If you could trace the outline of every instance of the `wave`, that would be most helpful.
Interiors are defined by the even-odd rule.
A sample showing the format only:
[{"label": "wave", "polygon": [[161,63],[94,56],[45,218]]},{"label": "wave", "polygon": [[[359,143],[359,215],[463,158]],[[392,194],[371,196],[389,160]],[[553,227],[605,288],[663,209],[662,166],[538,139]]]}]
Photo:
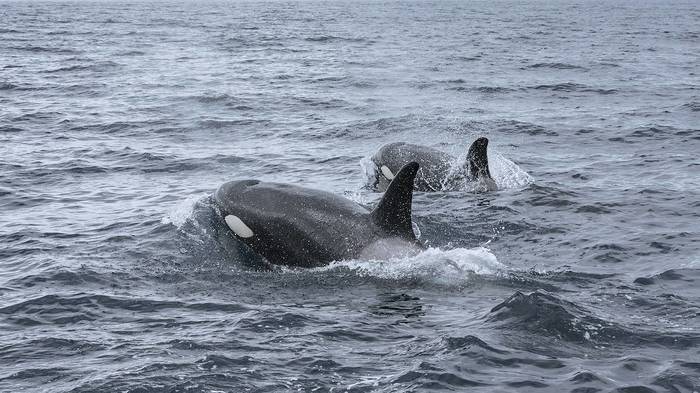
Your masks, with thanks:
[{"label": "wave", "polygon": [[136,50],[128,50],[130,51],[126,51],[118,52],[115,54],[118,56],[140,56],[145,55],[145,52]]},{"label": "wave", "polygon": [[312,107],[318,107],[326,109],[333,108],[344,108],[352,106],[348,101],[341,99],[336,98],[326,99],[321,99],[314,97],[294,97],[297,101],[305,105]]},{"label": "wave", "polygon": [[477,61],[481,60],[483,56],[479,54],[480,55],[468,56],[449,56],[448,58],[449,60],[453,60],[467,62]]},{"label": "wave", "polygon": [[105,173],[109,171],[109,167],[82,159],[72,159],[51,165],[47,165],[39,168],[27,167],[18,168],[17,172],[14,175],[35,177],[36,178],[53,175],[58,173],[81,174],[86,174]]},{"label": "wave", "polygon": [[595,88],[582,84],[570,82],[565,83],[549,84],[531,86],[527,89],[542,90],[546,90],[560,92],[586,92],[595,93],[603,95],[615,94],[619,91],[616,89],[611,89]]},{"label": "wave", "polygon": [[[84,152],[80,152],[78,158],[52,163],[48,163],[40,167],[21,165],[16,165],[8,169],[13,172],[13,176],[23,178],[37,178],[54,179],[62,174],[80,174],[84,175],[110,173],[128,172],[149,173],[173,173],[198,170],[216,167],[217,163],[234,164],[245,161],[242,157],[218,154],[213,156],[186,158],[182,158],[176,155],[160,154],[152,152],[137,151],[129,148],[120,150],[104,150]],[[0,126],[0,132],[4,131]]]},{"label": "wave", "polygon": [[65,115],[61,112],[43,111],[38,111],[36,112],[25,113],[11,119],[11,122],[25,122],[29,123],[35,121],[54,120]]},{"label": "wave", "polygon": [[618,323],[597,317],[584,308],[572,302],[563,300],[548,292],[542,290],[538,290],[527,295],[518,291],[507,299],[493,308],[486,317],[486,321],[501,329],[505,329],[510,331],[517,330],[530,334],[536,334],[547,337],[554,337],[567,342],[586,345],[629,345],[636,348],[646,345],[659,345],[671,348],[688,348],[700,345],[700,335],[691,332],[685,333],[678,333],[668,332],[660,333],[628,328]]},{"label": "wave", "polygon": [[24,91],[41,90],[46,88],[44,87],[34,87],[30,85],[24,84],[19,85],[14,83],[8,82],[0,82],[0,91],[7,90],[5,91],[13,90],[20,91]]},{"label": "wave", "polygon": [[[583,205],[576,209],[576,213],[593,214],[609,214],[613,212],[603,203],[594,203],[592,204]],[[588,178],[582,175],[575,175],[574,174],[575,178],[580,178],[584,180],[588,180]]]},{"label": "wave", "polygon": [[25,129],[17,127],[11,126],[4,126],[0,125],[0,133],[16,133],[25,131]]},{"label": "wave", "polygon": [[[65,268],[59,268],[46,271],[36,274],[28,274],[8,281],[7,285],[11,287],[22,287],[27,288],[37,286],[47,282],[58,285],[67,286],[79,286],[82,288],[92,285],[96,285],[101,286],[114,284],[110,279],[95,271],[90,269],[81,269],[76,271],[72,271]],[[84,234],[58,234],[65,238],[74,238],[84,236]],[[56,234],[37,233],[32,235],[52,238],[56,238]],[[24,239],[27,234],[14,234],[21,235]]]},{"label": "wave", "polygon": [[475,88],[475,91],[482,93],[490,94],[505,93],[516,91],[513,89],[504,87],[494,86],[493,87],[489,86],[483,86]]},{"label": "wave", "polygon": [[568,92],[579,91],[583,89],[587,88],[587,86],[581,84],[573,83],[560,83],[558,84],[538,85],[530,87],[533,89],[542,90],[563,91]]},{"label": "wave", "polygon": [[463,92],[476,92],[486,94],[501,94],[508,93],[516,91],[515,89],[505,87],[495,86],[486,86],[472,87],[458,86],[456,87],[452,87],[447,89],[447,90]]},{"label": "wave", "polygon": [[[10,319],[17,323],[30,325],[42,323],[52,323],[59,324],[74,323],[83,320],[94,320],[98,318],[102,310],[114,309],[148,313],[166,309],[183,309],[226,312],[231,313],[244,313],[250,309],[246,307],[235,303],[224,303],[200,302],[194,303],[162,299],[114,296],[101,294],[90,294],[81,293],[73,295],[44,295],[12,304],[0,307],[0,314],[5,314]],[[30,316],[35,319],[29,320]]]},{"label": "wave", "polygon": [[308,37],[304,38],[305,41],[314,42],[320,42],[324,43],[329,42],[336,42],[340,41],[347,42],[372,42],[365,38],[359,37],[343,37],[328,35],[322,35],[320,36],[316,36]]},{"label": "wave", "polygon": [[0,82],[0,90],[13,90],[18,88],[18,86],[12,83],[6,82]]},{"label": "wave", "polygon": [[348,80],[348,76],[333,76],[329,75],[329,76],[318,77],[314,77],[305,79],[305,82],[310,83],[319,83],[330,82],[330,84],[335,84],[338,82],[343,82]]},{"label": "wave", "polygon": [[66,376],[70,369],[63,367],[51,367],[47,368],[29,368],[18,371],[8,375],[0,377],[0,381],[13,380],[21,381],[37,379],[38,378],[46,378],[46,382],[56,380]]},{"label": "wave", "polygon": [[462,377],[456,374],[449,372],[438,372],[431,370],[426,370],[416,371],[412,370],[402,374],[391,381],[392,384],[409,383],[413,385],[433,388],[429,390],[444,389],[452,390],[452,388],[464,389],[469,387],[488,386],[489,384],[480,382]]},{"label": "wave", "polygon": [[[33,339],[19,340],[0,346],[0,359],[15,359],[24,356],[29,356],[37,358],[67,357],[76,356],[84,356],[89,353],[95,352],[107,349],[107,345],[89,340],[52,337]],[[16,379],[22,377],[19,375],[15,374]],[[35,378],[36,374],[31,376]]]},{"label": "wave", "polygon": [[25,51],[38,53],[43,52],[61,54],[76,54],[81,52],[73,49],[64,48],[60,48],[37,46],[33,46],[19,46],[9,47],[8,49],[16,50],[21,51]]},{"label": "wave", "polygon": [[[127,121],[120,121],[101,123],[84,123],[69,127],[70,131],[79,132],[89,132],[113,134],[142,129],[146,127],[152,127],[161,126],[165,123],[161,120],[135,121]],[[71,124],[71,120],[64,120],[64,123]],[[159,132],[157,128],[154,132]],[[168,130],[172,130],[170,127]]]},{"label": "wave", "polygon": [[688,284],[692,285],[695,281],[700,281],[700,269],[695,269],[684,268],[680,269],[671,269],[655,275],[644,277],[639,277],[634,280],[634,283],[642,285],[662,285],[660,284],[668,285],[674,282],[682,281],[684,285]]},{"label": "wave", "polygon": [[678,130],[676,128],[668,126],[652,125],[641,127],[637,128],[626,136],[632,138],[657,138],[666,136],[670,136],[673,132]]},{"label": "wave", "polygon": [[194,97],[198,102],[205,103],[228,102],[235,99],[228,94],[222,93],[209,92],[203,94],[199,96]]},{"label": "wave", "polygon": [[247,366],[259,363],[249,356],[242,356],[234,358],[215,354],[210,355],[207,355],[203,358],[197,360],[195,363],[199,368],[206,370],[214,370],[218,368],[229,368]]},{"label": "wave", "polygon": [[244,126],[260,124],[261,125],[269,124],[270,121],[265,119],[239,119],[231,120],[209,119],[199,121],[199,125],[204,128],[209,129],[217,129],[228,128],[234,126]]},{"label": "wave", "polygon": [[[204,104],[222,104],[231,109],[238,111],[247,111],[255,109],[255,108],[242,104],[243,102],[247,102],[249,101],[224,93],[210,92],[206,92],[198,95],[187,97],[187,99],[191,99]],[[215,123],[211,123],[214,128],[218,127]]]},{"label": "wave", "polygon": [[666,140],[672,138],[673,136],[690,137],[690,139],[700,139],[700,137],[696,136],[698,130],[690,129],[682,129],[680,130],[674,127],[654,124],[638,127],[634,129],[626,135],[608,138],[608,141],[630,144],[636,143],[638,140],[645,139]]},{"label": "wave", "polygon": [[541,125],[525,122],[513,120],[498,120],[493,125],[498,132],[522,134],[533,136],[547,136],[551,137],[560,135],[555,131]]},{"label": "wave", "polygon": [[575,193],[551,186],[532,184],[529,189],[531,194],[526,203],[531,206],[540,206],[557,207],[559,208],[573,206],[578,204],[573,199],[579,195]]},{"label": "wave", "polygon": [[684,104],[680,107],[683,109],[688,110],[692,112],[699,112],[700,110],[700,101],[693,101],[686,104]]},{"label": "wave", "polygon": [[90,70],[92,66],[75,65],[74,66],[60,67],[60,68],[44,71],[47,73],[67,72],[78,71]]},{"label": "wave", "polygon": [[524,69],[538,69],[542,68],[553,69],[573,69],[586,70],[586,68],[584,67],[566,63],[554,62],[548,63],[547,61],[542,63],[538,63],[524,67]]},{"label": "wave", "polygon": [[120,64],[110,61],[106,61],[95,64],[87,65],[76,65],[61,67],[54,69],[43,71],[46,73],[61,73],[65,72],[88,71],[93,71],[98,72],[106,70],[117,67]]}]

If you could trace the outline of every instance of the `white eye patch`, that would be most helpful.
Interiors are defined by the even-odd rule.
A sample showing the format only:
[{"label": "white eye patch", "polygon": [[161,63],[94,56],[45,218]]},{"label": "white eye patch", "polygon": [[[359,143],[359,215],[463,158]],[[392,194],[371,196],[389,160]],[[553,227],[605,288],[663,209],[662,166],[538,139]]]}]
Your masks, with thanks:
[{"label": "white eye patch", "polygon": [[382,174],[389,180],[393,180],[395,176],[387,166],[384,165],[380,167]]},{"label": "white eye patch", "polygon": [[252,230],[238,217],[234,215],[227,215],[225,218],[225,222],[234,233],[238,236],[244,238],[251,238],[254,234]]}]

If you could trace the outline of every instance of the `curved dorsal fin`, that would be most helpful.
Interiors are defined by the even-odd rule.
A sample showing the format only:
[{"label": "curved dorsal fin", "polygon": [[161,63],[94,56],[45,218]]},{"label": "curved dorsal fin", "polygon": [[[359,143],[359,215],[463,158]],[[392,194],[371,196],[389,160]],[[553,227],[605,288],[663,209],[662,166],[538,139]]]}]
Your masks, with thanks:
[{"label": "curved dorsal fin", "polygon": [[487,150],[489,141],[486,137],[480,137],[471,144],[467,156],[467,161],[470,177],[475,180],[481,177],[491,179],[491,175],[489,169]]},{"label": "curved dorsal fin", "polygon": [[410,162],[401,168],[392,180],[380,202],[371,214],[373,222],[388,234],[412,240],[416,240],[412,229],[411,216],[412,197],[415,177],[419,168],[419,164],[415,162]]}]

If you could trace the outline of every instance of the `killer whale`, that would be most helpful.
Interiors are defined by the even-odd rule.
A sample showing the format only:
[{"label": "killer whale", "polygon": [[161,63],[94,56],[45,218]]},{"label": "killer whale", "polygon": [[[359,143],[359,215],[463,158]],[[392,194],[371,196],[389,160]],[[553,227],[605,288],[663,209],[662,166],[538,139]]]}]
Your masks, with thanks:
[{"label": "killer whale", "polygon": [[408,162],[415,161],[421,166],[415,180],[414,189],[420,191],[439,191],[464,182],[464,181],[479,182],[477,189],[484,190],[496,190],[497,188],[489,170],[487,150],[488,146],[488,138],[480,137],[471,144],[467,154],[467,159],[464,167],[453,167],[456,158],[444,152],[429,147],[401,142],[392,143],[382,146],[372,157],[372,161],[376,167],[376,179],[373,186],[380,191],[385,190],[397,170]]},{"label": "killer whale", "polygon": [[416,238],[412,228],[411,215],[413,183],[419,168],[419,163],[409,162],[397,172],[378,205],[371,211],[353,201],[328,192],[294,185],[247,180],[231,181],[220,186],[214,194],[214,201],[223,220],[236,237],[271,263],[291,266],[310,267],[322,266],[334,261],[357,258],[382,258],[384,252],[421,250],[423,246]]}]

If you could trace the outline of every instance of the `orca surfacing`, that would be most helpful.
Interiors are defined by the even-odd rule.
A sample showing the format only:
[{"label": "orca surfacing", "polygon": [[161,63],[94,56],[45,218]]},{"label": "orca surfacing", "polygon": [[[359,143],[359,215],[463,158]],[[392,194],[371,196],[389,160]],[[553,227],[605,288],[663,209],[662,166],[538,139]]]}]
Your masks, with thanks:
[{"label": "orca surfacing", "polygon": [[323,266],[333,261],[366,257],[368,250],[376,250],[378,244],[387,244],[406,250],[418,250],[422,247],[412,230],[411,215],[413,183],[419,168],[419,163],[409,162],[397,172],[376,208],[371,211],[352,201],[328,192],[288,184],[263,182],[256,180],[242,180],[225,183],[214,193],[214,199],[223,219],[236,237],[273,264],[307,267]]},{"label": "orca surfacing", "polygon": [[396,171],[407,163],[413,161],[419,163],[420,169],[416,177],[414,188],[419,191],[439,191],[450,188],[452,184],[462,181],[479,182],[479,189],[488,190],[496,190],[497,188],[489,170],[487,151],[488,139],[484,137],[480,137],[472,143],[468,151],[465,168],[452,167],[456,159],[447,153],[428,147],[400,142],[388,144],[381,147],[371,159],[376,167],[377,178],[374,187],[381,191],[385,190],[389,183],[393,178]]}]

